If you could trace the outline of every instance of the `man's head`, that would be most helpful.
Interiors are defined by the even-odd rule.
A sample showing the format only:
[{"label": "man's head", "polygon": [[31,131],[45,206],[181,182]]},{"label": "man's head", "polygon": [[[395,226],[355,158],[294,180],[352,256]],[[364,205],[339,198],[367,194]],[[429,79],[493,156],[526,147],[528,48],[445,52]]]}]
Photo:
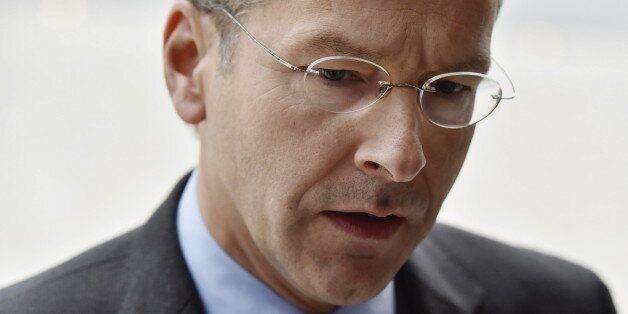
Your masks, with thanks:
[{"label": "man's head", "polygon": [[[224,47],[224,36],[236,30],[224,31],[229,21],[217,9],[208,14],[207,2],[197,0],[195,5],[181,1],[174,6],[166,28],[164,49],[166,79],[177,113],[187,123],[198,125],[200,144],[199,204],[209,230],[226,251],[250,271],[285,297],[304,309],[319,310],[332,306],[363,302],[383,289],[434,225],[438,212],[464,161],[475,128],[445,129],[432,124],[421,114],[415,89],[396,89],[373,106],[351,113],[333,113],[314,107],[302,95],[303,74],[285,68],[248,38],[241,36]],[[292,1],[255,1],[254,6],[239,6],[249,1],[228,1],[238,9],[248,8],[243,24],[260,42],[296,66],[303,67],[324,56],[347,55],[347,46],[372,51],[373,61],[385,67],[395,81],[422,84],[426,77],[447,71],[470,60],[488,58],[492,30],[498,8],[497,0],[386,0]],[[228,58],[228,70],[223,72],[226,48],[234,49]]]}]

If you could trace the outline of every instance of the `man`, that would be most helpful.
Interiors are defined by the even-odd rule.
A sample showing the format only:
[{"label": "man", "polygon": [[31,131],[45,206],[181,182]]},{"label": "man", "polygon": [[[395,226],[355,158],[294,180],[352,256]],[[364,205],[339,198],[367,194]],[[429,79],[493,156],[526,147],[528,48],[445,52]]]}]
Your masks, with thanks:
[{"label": "man", "polygon": [[513,89],[503,70],[490,59],[490,38],[499,7],[497,0],[327,1],[304,0],[222,1],[195,0],[175,3],[169,16],[164,35],[165,77],[176,111],[184,121],[198,127],[200,150],[199,167],[180,181],[169,197],[145,225],[31,279],[0,291],[0,312],[10,312],[241,313],[611,313],[615,312],[607,288],[591,271],[546,255],[505,245],[435,222],[437,214],[463,163],[477,122],[487,117],[500,102],[513,97]]}]

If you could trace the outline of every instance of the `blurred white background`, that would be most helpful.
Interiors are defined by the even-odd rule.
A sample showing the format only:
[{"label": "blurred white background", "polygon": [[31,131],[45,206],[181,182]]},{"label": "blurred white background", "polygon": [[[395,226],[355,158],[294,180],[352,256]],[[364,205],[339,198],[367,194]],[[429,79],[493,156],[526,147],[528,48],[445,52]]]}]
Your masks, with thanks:
[{"label": "blurred white background", "polygon": [[[7,285],[56,264],[97,243],[142,223],[165,197],[177,179],[195,164],[197,149],[192,130],[179,121],[171,107],[162,77],[161,32],[170,1],[25,0],[0,2],[0,193],[0,286]],[[494,55],[510,73],[518,89],[518,99],[503,104],[478,130],[466,164],[441,214],[441,220],[517,245],[552,253],[594,269],[609,286],[619,310],[628,310],[628,87],[628,4],[622,0],[574,1],[506,0],[494,37]]]}]

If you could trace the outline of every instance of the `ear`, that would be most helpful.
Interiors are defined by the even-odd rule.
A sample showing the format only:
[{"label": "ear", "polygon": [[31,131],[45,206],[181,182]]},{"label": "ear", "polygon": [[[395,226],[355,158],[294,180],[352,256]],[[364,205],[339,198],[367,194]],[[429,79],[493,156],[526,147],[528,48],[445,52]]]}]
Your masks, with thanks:
[{"label": "ear", "polygon": [[202,61],[206,56],[209,40],[206,36],[206,31],[213,31],[208,29],[204,31],[203,27],[210,23],[206,23],[208,19],[205,13],[201,12],[188,1],[178,1],[171,9],[164,32],[164,44],[163,48],[165,79],[170,94],[177,113],[186,123],[197,124],[205,119],[205,113],[204,98]]}]

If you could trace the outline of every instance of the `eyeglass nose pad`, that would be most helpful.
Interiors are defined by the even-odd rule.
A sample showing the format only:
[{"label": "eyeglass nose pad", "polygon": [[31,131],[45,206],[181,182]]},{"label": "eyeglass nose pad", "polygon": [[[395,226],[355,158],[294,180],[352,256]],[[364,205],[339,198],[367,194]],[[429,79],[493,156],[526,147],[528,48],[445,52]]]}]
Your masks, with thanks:
[{"label": "eyeglass nose pad", "polygon": [[379,84],[378,93],[381,96],[379,97],[384,97],[388,95],[392,89],[392,87],[389,82],[381,81],[379,81],[378,84]]}]

